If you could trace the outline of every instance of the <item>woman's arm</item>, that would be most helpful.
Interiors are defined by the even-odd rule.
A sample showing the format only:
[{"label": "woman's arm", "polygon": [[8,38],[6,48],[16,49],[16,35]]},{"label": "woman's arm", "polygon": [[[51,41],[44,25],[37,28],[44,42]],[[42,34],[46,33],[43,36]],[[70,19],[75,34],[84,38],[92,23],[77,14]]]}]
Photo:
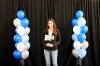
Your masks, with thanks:
[{"label": "woman's arm", "polygon": [[53,40],[50,42],[54,45],[59,45],[61,42],[61,37],[60,32],[58,32],[55,40]]}]

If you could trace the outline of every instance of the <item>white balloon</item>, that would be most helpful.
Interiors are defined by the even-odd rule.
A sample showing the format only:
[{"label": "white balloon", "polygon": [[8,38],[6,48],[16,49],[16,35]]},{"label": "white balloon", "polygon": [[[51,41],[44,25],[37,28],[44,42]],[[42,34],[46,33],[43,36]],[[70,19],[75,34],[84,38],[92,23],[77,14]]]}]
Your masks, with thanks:
[{"label": "white balloon", "polygon": [[24,27],[20,26],[16,28],[16,32],[21,36],[23,36],[25,34],[25,30]]},{"label": "white balloon", "polygon": [[87,49],[89,45],[90,44],[86,41],[84,41],[81,45],[82,48]]},{"label": "white balloon", "polygon": [[28,34],[30,33],[30,28],[28,27],[25,28],[25,33]]},{"label": "white balloon", "polygon": [[80,33],[80,26],[74,26],[73,29],[74,34],[79,35]]},{"label": "white balloon", "polygon": [[25,45],[27,50],[30,48],[30,43],[28,41]]},{"label": "white balloon", "polygon": [[77,20],[79,26],[85,26],[86,25],[86,21],[85,18],[81,17]]},{"label": "white balloon", "polygon": [[30,51],[26,50],[21,53],[22,59],[24,59],[24,60],[28,58],[29,54],[29,52]]},{"label": "white balloon", "polygon": [[25,35],[22,36],[22,42],[25,43],[29,41],[29,36],[25,34]]},{"label": "white balloon", "polygon": [[79,41],[75,41],[73,44],[73,47],[77,50],[79,50],[81,46],[81,45]]},{"label": "white balloon", "polygon": [[22,52],[22,51],[26,50],[26,46],[21,42],[19,42],[16,46],[18,51]]},{"label": "white balloon", "polygon": [[79,54],[77,50],[73,49],[72,51],[72,55],[77,58],[78,58]]},{"label": "white balloon", "polygon": [[16,27],[21,26],[21,20],[19,18],[15,18],[13,22],[14,26]]}]

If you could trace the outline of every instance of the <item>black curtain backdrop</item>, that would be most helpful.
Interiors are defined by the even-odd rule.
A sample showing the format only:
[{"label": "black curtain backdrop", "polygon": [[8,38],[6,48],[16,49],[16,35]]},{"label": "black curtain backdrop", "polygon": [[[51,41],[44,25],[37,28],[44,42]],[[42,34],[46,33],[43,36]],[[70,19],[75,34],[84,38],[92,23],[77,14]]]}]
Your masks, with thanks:
[{"label": "black curtain backdrop", "polygon": [[60,29],[62,42],[61,43],[59,46],[59,55],[58,60],[59,66],[76,66],[76,58],[72,56],[72,52],[73,46],[72,47],[73,42],[71,38],[72,32],[71,20],[75,17],[75,12],[79,9],[83,10],[85,19],[87,20],[87,24],[89,28],[89,30],[87,34],[87,39],[89,43],[89,47],[87,50],[87,55],[83,60],[83,65],[81,66],[100,66],[100,49],[99,51],[100,45],[100,0],[0,0],[0,66],[19,66],[19,61],[14,58],[13,57],[13,52],[15,49],[13,38],[13,36],[15,33],[15,28],[13,24],[14,17],[15,19],[16,17],[16,13],[19,9],[23,9],[25,11],[26,15],[26,16],[30,21],[30,25],[29,25],[31,29],[31,33],[29,34],[30,38],[31,47],[30,48],[30,54],[29,58],[25,60],[25,66],[45,66],[45,62],[41,40],[42,33],[48,18],[52,17],[54,18],[59,29]]}]

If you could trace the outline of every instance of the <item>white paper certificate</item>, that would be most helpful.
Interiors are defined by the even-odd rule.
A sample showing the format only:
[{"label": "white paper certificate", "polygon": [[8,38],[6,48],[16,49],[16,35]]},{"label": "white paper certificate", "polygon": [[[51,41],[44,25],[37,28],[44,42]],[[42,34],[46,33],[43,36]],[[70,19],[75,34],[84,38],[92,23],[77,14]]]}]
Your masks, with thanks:
[{"label": "white paper certificate", "polygon": [[44,40],[47,41],[49,41],[54,40],[54,36],[50,35],[45,35],[45,36]]}]

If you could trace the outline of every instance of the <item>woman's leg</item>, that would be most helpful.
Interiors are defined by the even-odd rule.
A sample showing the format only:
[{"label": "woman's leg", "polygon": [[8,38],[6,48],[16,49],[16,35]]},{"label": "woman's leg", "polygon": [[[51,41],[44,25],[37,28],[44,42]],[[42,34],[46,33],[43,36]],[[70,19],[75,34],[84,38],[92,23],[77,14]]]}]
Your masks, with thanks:
[{"label": "woman's leg", "polygon": [[53,64],[53,66],[58,66],[57,60],[58,56],[58,50],[52,50],[51,52]]},{"label": "woman's leg", "polygon": [[50,59],[50,51],[45,49],[44,48],[44,53],[46,62],[46,66],[50,66],[50,62],[51,64]]}]

